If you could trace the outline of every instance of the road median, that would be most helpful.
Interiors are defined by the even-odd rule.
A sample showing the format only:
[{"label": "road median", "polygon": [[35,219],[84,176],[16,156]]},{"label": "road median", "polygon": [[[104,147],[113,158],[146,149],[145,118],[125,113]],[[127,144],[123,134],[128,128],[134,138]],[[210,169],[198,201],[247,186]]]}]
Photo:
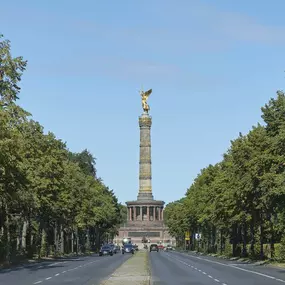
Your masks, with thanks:
[{"label": "road median", "polygon": [[108,279],[101,283],[101,285],[123,285],[127,284],[138,285],[146,285],[150,284],[150,275],[149,264],[148,251],[143,250],[137,252],[129,259],[120,266]]}]

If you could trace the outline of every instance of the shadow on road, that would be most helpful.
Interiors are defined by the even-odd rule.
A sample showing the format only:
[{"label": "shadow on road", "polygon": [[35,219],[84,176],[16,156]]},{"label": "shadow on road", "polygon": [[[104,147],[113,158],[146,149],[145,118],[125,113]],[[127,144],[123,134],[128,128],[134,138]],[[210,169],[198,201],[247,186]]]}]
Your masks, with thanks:
[{"label": "shadow on road", "polygon": [[31,271],[35,271],[44,269],[48,268],[59,267],[63,267],[63,265],[58,265],[61,264],[59,263],[84,261],[84,257],[91,257],[98,256],[95,254],[93,255],[84,256],[76,257],[78,256],[66,257],[62,257],[46,260],[45,259],[33,262],[34,263],[28,263],[30,264],[25,263],[14,265],[10,265],[12,266],[8,268],[4,268],[0,269],[0,274],[19,271],[24,269],[28,269]]}]

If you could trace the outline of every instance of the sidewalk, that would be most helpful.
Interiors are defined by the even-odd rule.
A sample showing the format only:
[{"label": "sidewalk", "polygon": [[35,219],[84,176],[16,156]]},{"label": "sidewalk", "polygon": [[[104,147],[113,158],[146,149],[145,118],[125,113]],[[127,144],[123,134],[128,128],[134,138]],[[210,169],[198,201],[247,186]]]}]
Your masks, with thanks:
[{"label": "sidewalk", "polygon": [[123,285],[127,284],[138,285],[146,285],[150,284],[150,275],[148,259],[148,251],[142,250],[137,252],[129,259],[118,268],[108,279],[101,283],[101,285]]}]

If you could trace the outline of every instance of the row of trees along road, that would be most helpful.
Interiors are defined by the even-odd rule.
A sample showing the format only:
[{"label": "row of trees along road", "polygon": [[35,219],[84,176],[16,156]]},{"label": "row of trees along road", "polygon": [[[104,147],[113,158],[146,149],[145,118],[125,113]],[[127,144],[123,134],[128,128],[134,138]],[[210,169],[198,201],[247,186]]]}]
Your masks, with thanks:
[{"label": "row of trees along road", "polygon": [[[285,97],[283,91],[277,91],[277,97],[270,99],[269,103],[261,108],[264,124],[257,124],[245,135],[239,134],[238,138],[232,141],[229,149],[223,156],[223,160],[215,165],[210,165],[202,170],[181,200],[168,204],[165,210],[165,218],[170,231],[177,239],[179,245],[184,247],[184,233],[190,230],[191,236],[190,246],[192,250],[197,250],[209,253],[237,256],[249,256],[255,258],[273,258],[281,260],[285,260],[285,116]],[[195,238],[195,234],[199,233],[201,238]]]},{"label": "row of trees along road", "polygon": [[73,153],[69,151],[64,143],[56,138],[52,132],[45,134],[41,125],[31,119],[31,115],[16,104],[20,90],[19,82],[27,63],[22,57],[12,58],[10,50],[10,43],[1,36],[0,41],[0,262],[9,261],[24,257],[43,256],[91,250],[96,249],[107,236],[111,237],[117,232],[117,227],[122,221],[125,211],[124,207],[119,204],[113,192],[96,176],[95,159],[86,149],[80,153]]}]

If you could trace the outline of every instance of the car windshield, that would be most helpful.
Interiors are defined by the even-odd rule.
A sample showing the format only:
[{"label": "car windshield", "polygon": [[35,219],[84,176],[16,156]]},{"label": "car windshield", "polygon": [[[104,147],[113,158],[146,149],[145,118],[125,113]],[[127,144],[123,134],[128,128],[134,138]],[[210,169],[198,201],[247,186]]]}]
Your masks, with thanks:
[{"label": "car windshield", "polygon": [[133,246],[130,244],[125,244],[124,247],[132,248],[131,247]]},{"label": "car windshield", "polygon": [[109,250],[111,248],[108,246],[104,246],[103,245],[102,250]]}]

